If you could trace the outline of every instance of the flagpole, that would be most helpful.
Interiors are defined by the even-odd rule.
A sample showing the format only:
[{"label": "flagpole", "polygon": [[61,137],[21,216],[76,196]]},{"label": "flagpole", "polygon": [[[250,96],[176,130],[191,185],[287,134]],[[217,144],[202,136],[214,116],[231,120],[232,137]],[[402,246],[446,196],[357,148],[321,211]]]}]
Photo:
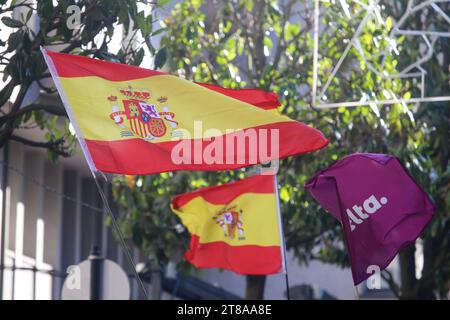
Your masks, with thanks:
[{"label": "flagpole", "polygon": [[274,177],[274,185],[276,197],[276,205],[277,209],[280,239],[280,243],[282,248],[281,253],[282,251],[282,268],[284,275],[285,273],[286,292],[287,300],[290,300],[290,297],[289,282],[287,264],[287,260],[286,256],[287,256],[285,243],[285,239],[282,220],[279,198],[278,181],[277,175],[275,172]]},{"label": "flagpole", "polygon": [[111,210],[105,194],[102,189],[94,172],[92,170],[91,172],[93,176],[96,186],[101,197],[104,207],[106,210],[112,221],[113,227],[116,231],[121,245],[129,263],[132,269],[137,282],[142,292],[147,300],[151,300],[150,299],[143,283],[137,271],[135,262],[126,243],[124,239],[123,233],[122,233],[115,217]]},{"label": "flagpole", "polygon": [[76,137],[80,145],[89,168],[93,177],[104,206],[113,223],[113,226],[116,231],[123,250],[129,262],[139,286],[147,300],[149,300],[148,294],[138,274],[134,260],[127,246],[122,233],[110,208],[106,197],[99,183],[95,174],[97,170],[83,136],[68,102],[67,98],[60,82],[59,77],[53,62],[48,56],[44,48],[41,45],[40,49],[45,61],[46,62],[54,83],[58,91],[70,121],[76,133]]},{"label": "flagpole", "polygon": [[360,298],[358,286],[354,286],[355,290],[355,296],[356,300],[360,300]]}]

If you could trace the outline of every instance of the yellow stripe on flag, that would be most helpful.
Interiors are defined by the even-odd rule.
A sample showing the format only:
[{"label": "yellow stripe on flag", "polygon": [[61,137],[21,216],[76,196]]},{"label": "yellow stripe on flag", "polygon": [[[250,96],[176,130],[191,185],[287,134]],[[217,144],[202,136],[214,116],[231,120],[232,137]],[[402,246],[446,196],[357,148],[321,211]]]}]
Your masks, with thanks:
[{"label": "yellow stripe on flag", "polygon": [[[181,218],[183,223],[191,234],[199,236],[201,243],[206,243],[220,241],[233,246],[253,245],[266,246],[276,246],[280,245],[280,239],[276,209],[276,200],[274,194],[245,193],[239,196],[227,205],[219,205],[208,202],[200,196],[193,199],[177,210],[172,207],[172,210]],[[225,208],[234,207],[238,210],[242,210],[242,225],[244,232],[245,240],[239,240],[237,234],[233,240],[225,236],[223,230],[219,224],[213,219],[216,213]]]},{"label": "yellow stripe on flag", "polygon": [[[212,137],[225,134],[227,129],[241,129],[279,122],[294,121],[276,111],[267,111],[200,86],[191,82],[169,75],[160,75],[128,81],[110,81],[94,76],[78,78],[60,78],[68,99],[85,139],[109,141],[131,139],[136,137],[131,136],[125,137],[121,135],[122,128],[110,118],[114,106],[120,111],[124,110],[122,100],[127,98],[121,96],[119,89],[148,90],[152,94],[148,102],[154,104],[160,113],[166,105],[175,116],[174,120],[178,122],[178,129],[185,129],[194,134],[194,121],[202,121],[203,132],[211,127],[220,131],[209,132],[206,136]],[[171,141],[168,127],[167,133],[155,142]],[[122,125],[128,130],[132,131],[130,122],[125,119]],[[117,96],[117,101],[111,102],[107,98],[111,96]],[[167,97],[167,101],[162,103],[157,100],[161,97]]]}]

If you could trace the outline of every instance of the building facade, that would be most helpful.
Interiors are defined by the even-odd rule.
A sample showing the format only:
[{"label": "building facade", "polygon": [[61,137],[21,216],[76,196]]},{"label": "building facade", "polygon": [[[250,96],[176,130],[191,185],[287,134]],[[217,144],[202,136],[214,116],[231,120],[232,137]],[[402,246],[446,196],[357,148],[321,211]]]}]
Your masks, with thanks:
[{"label": "building facade", "polygon": [[[72,158],[62,158],[56,163],[49,161],[45,151],[29,147],[16,142],[10,142],[6,161],[4,148],[0,158],[3,165],[0,181],[4,181],[3,176],[7,174],[7,185],[1,185],[0,199],[5,201],[4,227],[5,233],[5,266],[3,272],[3,299],[60,299],[62,284],[69,266],[78,264],[87,259],[93,245],[99,245],[103,256],[120,264],[130,277],[131,298],[142,298],[122,250],[113,237],[110,228],[105,225],[105,214],[100,197],[86,163],[80,151]],[[353,299],[354,293],[350,270],[317,262],[313,262],[307,266],[300,266],[292,255],[288,253],[288,266],[290,287],[307,284],[341,299]],[[226,271],[211,269],[202,271],[200,278],[211,284],[222,288],[241,297],[245,296],[245,277]],[[285,276],[281,274],[267,277],[265,299],[285,299],[286,287]],[[145,263],[148,259],[133,248],[133,252],[136,262]],[[115,214],[118,209],[110,195],[110,203]],[[106,181],[103,186],[107,192],[110,186]],[[148,291],[152,292],[151,285],[146,284]],[[162,298],[172,298],[167,292]]]}]

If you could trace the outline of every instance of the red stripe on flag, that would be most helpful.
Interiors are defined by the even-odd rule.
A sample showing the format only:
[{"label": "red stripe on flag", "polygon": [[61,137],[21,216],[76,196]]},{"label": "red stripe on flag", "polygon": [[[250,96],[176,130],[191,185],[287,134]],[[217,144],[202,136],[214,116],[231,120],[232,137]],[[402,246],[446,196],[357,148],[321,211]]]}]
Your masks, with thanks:
[{"label": "red stripe on flag", "polygon": [[[45,50],[52,60],[60,77],[80,77],[95,76],[112,81],[124,81],[148,77],[158,75],[167,75],[166,73],[134,66],[101,60],[78,55],[54,52]],[[261,108],[266,109],[276,108],[280,105],[277,95],[272,92],[267,92],[257,89],[229,89],[221,87],[217,85],[201,83],[196,83],[203,87]]]},{"label": "red stripe on flag", "polygon": [[[245,193],[274,193],[274,183],[273,176],[267,175],[256,175],[246,179],[221,185],[203,188],[187,193],[178,195],[173,198],[172,202],[174,209],[178,209],[193,199],[200,196],[208,202],[213,204],[220,205],[229,203],[238,196]],[[227,186],[231,188],[223,188]]]},{"label": "red stripe on flag", "polygon": [[277,108],[280,104],[277,94],[273,92],[267,92],[263,90],[257,89],[229,89],[221,87],[217,85],[195,82],[199,85],[206,88],[220,93],[230,97],[264,109],[272,109]]},{"label": "red stripe on flag", "polygon": [[185,258],[196,267],[201,268],[223,268],[239,274],[274,274],[282,271],[282,259],[280,246],[264,246],[252,245],[232,246],[224,242],[220,242],[200,243],[200,238],[196,235],[192,235],[190,243],[190,250],[185,253]]},{"label": "red stripe on flag", "polygon": [[[244,153],[244,159],[243,163],[226,164],[224,160],[222,163],[205,164],[207,163],[195,164],[193,159],[196,151],[194,144],[195,140],[190,140],[192,152],[191,157],[191,163],[174,164],[171,155],[173,147],[179,143],[179,141],[170,141],[158,143],[154,142],[150,143],[142,139],[132,139],[109,141],[102,141],[85,139],[91,155],[97,169],[104,172],[123,174],[139,175],[181,170],[194,170],[211,171],[236,169],[248,166],[253,165],[248,150],[248,142],[245,151],[239,150],[239,153]],[[302,123],[293,121],[274,123],[244,130],[258,129],[279,129],[279,139],[280,143],[279,154],[280,159],[289,156],[312,152],[320,149],[324,147],[328,144],[328,140],[324,137],[320,131],[311,128]],[[207,141],[203,140],[199,143],[202,151],[215,140]],[[226,134],[222,138],[226,141]],[[237,152],[235,144],[235,156]],[[258,163],[262,159],[257,159]],[[270,147],[268,151],[270,154]]]},{"label": "red stripe on flag", "polygon": [[148,77],[158,75],[164,75],[165,73],[153,70],[141,68],[134,66],[95,59],[77,55],[55,52],[46,50],[46,52],[51,58],[59,76],[62,77],[81,77],[94,76],[113,81],[124,81]]}]

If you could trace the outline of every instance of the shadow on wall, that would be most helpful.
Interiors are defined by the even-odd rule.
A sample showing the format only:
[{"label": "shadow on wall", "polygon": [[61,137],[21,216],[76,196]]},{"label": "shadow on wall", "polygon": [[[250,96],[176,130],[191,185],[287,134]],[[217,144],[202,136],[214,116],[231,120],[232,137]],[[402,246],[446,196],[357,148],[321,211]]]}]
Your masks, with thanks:
[{"label": "shadow on wall", "polygon": [[[314,287],[308,284],[295,285],[297,286],[290,287],[290,296],[291,300],[336,300],[337,298],[326,291],[316,287]],[[286,290],[283,296],[287,297]]]}]

